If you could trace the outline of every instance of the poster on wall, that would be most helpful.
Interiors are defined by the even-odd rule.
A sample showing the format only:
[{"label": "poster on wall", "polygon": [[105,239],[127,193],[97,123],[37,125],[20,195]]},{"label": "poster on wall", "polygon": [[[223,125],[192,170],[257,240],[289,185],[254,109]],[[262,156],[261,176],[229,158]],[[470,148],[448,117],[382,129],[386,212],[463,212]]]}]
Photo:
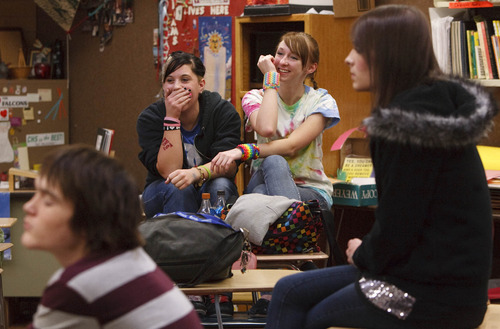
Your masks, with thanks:
[{"label": "poster on wall", "polygon": [[[159,21],[158,31],[153,33],[158,35],[157,41],[153,47],[153,54],[158,71],[160,71],[162,66],[169,54],[175,51],[183,51],[191,53],[201,58],[206,56],[203,53],[206,44],[201,48],[200,42],[207,42],[208,40],[203,39],[211,36],[201,34],[200,25],[201,23],[208,25],[213,24],[214,17],[219,18],[215,20],[221,27],[228,26],[217,33],[221,34],[221,43],[217,45],[226,49],[224,63],[229,64],[229,67],[225,67],[225,72],[230,71],[232,38],[231,33],[231,24],[233,17],[240,16],[243,12],[246,2],[239,0],[160,0],[158,5]],[[222,85],[230,85],[230,81],[221,84],[222,77],[228,75],[223,73],[217,73],[217,77],[221,80],[213,81],[213,86],[224,96],[231,94],[226,87],[224,92]],[[199,19],[203,17],[212,17],[212,23],[209,18],[205,21]],[[222,72],[219,65],[217,72]],[[224,17],[228,20],[217,20]]]},{"label": "poster on wall", "polygon": [[231,60],[231,54],[232,42],[231,37],[232,19],[228,16],[208,16],[199,18],[199,37],[200,57],[206,68],[205,80],[206,82],[205,89],[219,93],[222,97],[226,99],[230,98]]}]

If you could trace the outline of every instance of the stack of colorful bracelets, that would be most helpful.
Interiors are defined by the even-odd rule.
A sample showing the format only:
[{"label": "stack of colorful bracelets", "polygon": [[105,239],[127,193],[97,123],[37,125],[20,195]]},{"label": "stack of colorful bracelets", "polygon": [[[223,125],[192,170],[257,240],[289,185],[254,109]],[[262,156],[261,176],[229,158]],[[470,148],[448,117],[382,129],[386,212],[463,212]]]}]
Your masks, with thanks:
[{"label": "stack of colorful bracelets", "polygon": [[180,130],[180,125],[181,127],[180,120],[172,117],[167,117],[167,115],[164,119],[163,130],[166,131],[176,130]]},{"label": "stack of colorful bracelets", "polygon": [[260,150],[258,146],[254,143],[251,144],[247,143],[249,144],[240,144],[236,147],[241,150],[242,154],[241,161],[245,161],[249,159],[256,159],[258,158],[260,154]]},{"label": "stack of colorful bracelets", "polygon": [[280,75],[278,72],[274,71],[270,71],[265,73],[263,81],[263,88],[264,90],[271,89],[275,89],[279,88],[280,84]]}]

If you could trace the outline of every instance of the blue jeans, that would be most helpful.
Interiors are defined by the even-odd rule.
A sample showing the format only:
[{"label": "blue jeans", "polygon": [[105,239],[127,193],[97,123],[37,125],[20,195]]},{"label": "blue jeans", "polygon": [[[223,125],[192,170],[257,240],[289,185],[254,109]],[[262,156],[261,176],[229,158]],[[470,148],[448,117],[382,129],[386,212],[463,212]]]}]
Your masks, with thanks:
[{"label": "blue jeans", "polygon": [[148,185],[144,190],[142,196],[144,211],[147,218],[150,218],[159,213],[168,213],[178,211],[192,212],[196,213],[201,205],[201,193],[210,193],[211,197],[211,203],[215,204],[218,190],[224,190],[226,200],[233,196],[238,196],[237,188],[233,180],[223,177],[219,177],[205,183],[199,190],[191,185],[181,191],[172,184],[165,184],[164,180],[157,180]]},{"label": "blue jeans", "polygon": [[330,208],[328,204],[321,194],[311,188],[297,186],[294,181],[287,161],[282,156],[276,155],[272,155],[264,159],[256,172],[252,176],[244,193],[258,193],[266,195],[276,196],[277,195],[303,201],[318,199],[321,209],[328,209]]},{"label": "blue jeans", "polygon": [[358,269],[351,265],[343,265],[297,273],[279,280],[273,291],[273,296],[269,308],[267,319],[266,329],[296,328],[305,329],[323,329],[332,326],[387,329],[396,328],[413,328],[417,329],[426,328],[475,328],[480,324],[486,308],[486,304],[482,307],[454,307],[433,302],[415,303],[414,308],[406,320],[401,320],[371,305],[355,286],[355,282],[359,279],[360,275]]}]

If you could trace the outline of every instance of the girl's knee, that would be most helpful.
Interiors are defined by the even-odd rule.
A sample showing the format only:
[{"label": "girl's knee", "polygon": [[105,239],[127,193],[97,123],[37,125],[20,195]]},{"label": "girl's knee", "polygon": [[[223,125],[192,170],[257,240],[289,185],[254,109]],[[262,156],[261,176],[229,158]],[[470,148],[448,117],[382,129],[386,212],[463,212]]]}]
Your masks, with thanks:
[{"label": "girl's knee", "polygon": [[226,193],[231,192],[237,191],[236,186],[233,181],[227,178],[223,177],[219,177],[214,179],[214,180],[210,182],[209,189],[215,191],[220,190],[224,190]]},{"label": "girl's knee", "polygon": [[280,168],[284,168],[284,167],[288,168],[288,164],[284,157],[283,157],[279,155],[272,155],[270,156],[265,158],[261,165],[262,166],[266,168],[274,168],[272,169]]}]

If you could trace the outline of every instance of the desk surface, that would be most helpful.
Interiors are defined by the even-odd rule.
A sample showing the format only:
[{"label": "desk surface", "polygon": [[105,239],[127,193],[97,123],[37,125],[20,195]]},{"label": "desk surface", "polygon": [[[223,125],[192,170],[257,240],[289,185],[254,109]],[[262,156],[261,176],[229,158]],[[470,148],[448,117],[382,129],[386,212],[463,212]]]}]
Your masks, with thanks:
[{"label": "desk surface", "polygon": [[216,294],[230,292],[248,292],[271,291],[279,279],[292,274],[300,273],[299,271],[289,270],[253,269],[255,270],[247,270],[244,274],[237,270],[232,271],[233,275],[232,277],[221,281],[200,284],[192,288],[180,288],[186,295],[193,295]]},{"label": "desk surface", "polygon": [[0,243],[0,252],[2,252],[12,247],[14,245],[11,243]]},{"label": "desk surface", "polygon": [[0,220],[0,228],[10,228],[17,220],[17,218],[3,217],[1,217]]},{"label": "desk surface", "polygon": [[328,259],[328,255],[323,252],[315,252],[313,253],[304,253],[300,254],[296,253],[292,254],[257,254],[256,256],[258,262],[272,262],[281,261],[285,262],[289,261],[310,260],[321,260]]}]

